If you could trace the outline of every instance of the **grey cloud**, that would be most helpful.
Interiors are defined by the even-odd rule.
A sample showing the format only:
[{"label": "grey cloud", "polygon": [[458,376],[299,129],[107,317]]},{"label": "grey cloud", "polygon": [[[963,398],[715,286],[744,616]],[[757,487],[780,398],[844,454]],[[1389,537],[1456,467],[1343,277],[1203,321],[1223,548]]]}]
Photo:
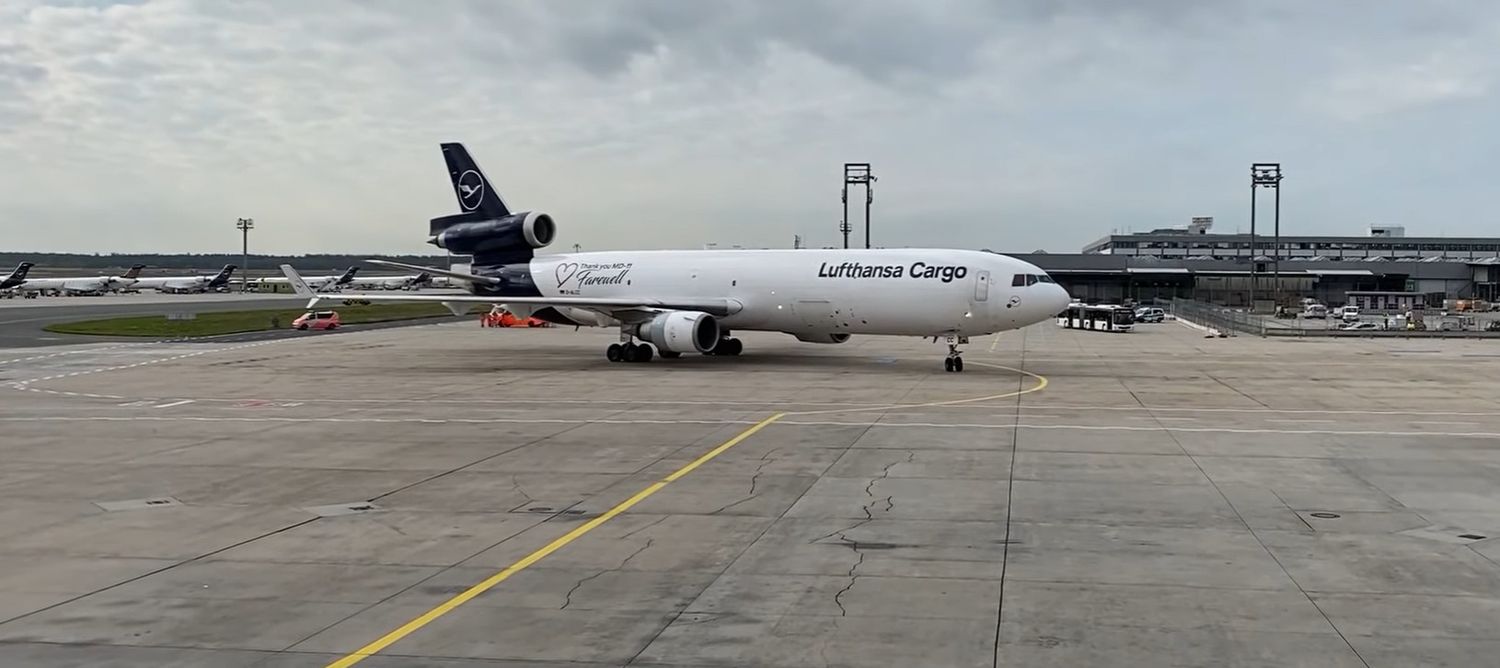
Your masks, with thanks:
[{"label": "grey cloud", "polygon": [[[1288,212],[1340,232],[1379,212],[1358,208],[1393,193],[1371,196],[1349,166],[1442,156],[1483,175],[1494,140],[1497,8],[1473,2],[1361,3],[1357,12],[1331,3],[1071,0],[890,2],[492,2],[152,0],[141,5],[46,7],[35,0],[0,3],[0,161],[29,160],[0,184],[0,219],[49,211],[55,224],[27,226],[19,243],[110,249],[157,233],[88,224],[99,212],[55,197],[64,184],[87,180],[99,197],[132,210],[123,220],[157,221],[173,248],[213,249],[222,230],[200,224],[250,212],[267,225],[261,238],[286,250],[419,249],[421,221],[452,208],[434,146],[438,141],[465,140],[512,199],[545,207],[564,221],[564,236],[590,247],[696,246],[703,241],[778,245],[794,229],[814,243],[830,239],[838,212],[836,168],[844,159],[871,159],[883,176],[875,210],[886,240],[1065,251],[1112,228],[1171,224],[1182,210],[1220,215],[1227,226],[1243,208],[1239,178],[1247,161],[1276,155],[1319,192]],[[1403,196],[1459,221],[1482,201],[1412,186]],[[63,159],[38,149],[62,141],[90,148],[89,160]]]}]

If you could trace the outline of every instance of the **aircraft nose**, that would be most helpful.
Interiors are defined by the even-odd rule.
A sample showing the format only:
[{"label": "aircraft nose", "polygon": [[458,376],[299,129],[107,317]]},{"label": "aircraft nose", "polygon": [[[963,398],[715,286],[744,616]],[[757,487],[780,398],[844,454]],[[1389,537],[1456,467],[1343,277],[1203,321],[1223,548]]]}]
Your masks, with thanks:
[{"label": "aircraft nose", "polygon": [[1046,298],[1051,314],[1061,313],[1071,302],[1071,297],[1067,290],[1057,284],[1048,284],[1049,290]]}]

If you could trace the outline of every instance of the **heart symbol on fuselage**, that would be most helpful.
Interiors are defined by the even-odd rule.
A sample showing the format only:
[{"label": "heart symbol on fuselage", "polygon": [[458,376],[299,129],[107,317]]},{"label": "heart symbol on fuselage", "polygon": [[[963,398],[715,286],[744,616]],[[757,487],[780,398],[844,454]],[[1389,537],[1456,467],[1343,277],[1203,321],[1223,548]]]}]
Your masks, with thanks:
[{"label": "heart symbol on fuselage", "polygon": [[559,288],[576,273],[578,269],[578,263],[560,263],[555,270],[555,274],[558,284]]}]

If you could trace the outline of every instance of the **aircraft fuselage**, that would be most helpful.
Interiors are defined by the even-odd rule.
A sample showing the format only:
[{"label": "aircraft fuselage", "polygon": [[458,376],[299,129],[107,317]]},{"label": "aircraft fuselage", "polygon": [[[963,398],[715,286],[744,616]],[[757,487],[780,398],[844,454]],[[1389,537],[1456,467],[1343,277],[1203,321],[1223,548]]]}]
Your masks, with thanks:
[{"label": "aircraft fuselage", "polygon": [[[502,303],[505,296],[615,298],[727,299],[738,307],[719,319],[725,328],[784,332],[800,336],[855,334],[934,336],[945,335],[973,336],[1022,327],[1046,320],[1067,306],[1069,295],[1038,267],[1011,257],[986,252],[944,249],[806,250],[646,251],[594,252],[538,256],[526,264],[474,269],[479,273],[504,277],[508,284],[497,291],[476,284],[475,294],[493,296]],[[585,309],[557,307],[569,319],[582,325],[610,325],[611,321]]]}]

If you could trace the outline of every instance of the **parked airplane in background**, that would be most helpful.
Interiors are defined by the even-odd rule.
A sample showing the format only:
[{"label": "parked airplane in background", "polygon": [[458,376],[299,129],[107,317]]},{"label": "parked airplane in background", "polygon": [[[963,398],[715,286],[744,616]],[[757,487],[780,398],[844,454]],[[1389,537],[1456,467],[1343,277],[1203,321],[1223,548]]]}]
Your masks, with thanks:
[{"label": "parked airplane in background", "polygon": [[[430,220],[430,242],[455,254],[471,255],[470,273],[379,261],[371,262],[449,277],[467,283],[471,295],[354,295],[372,301],[440,302],[459,315],[473,303],[500,304],[519,317],[532,316],[560,324],[619,327],[621,341],[605,350],[609,361],[645,362],[657,352],[667,359],[694,352],[712,355],[739,355],[743,344],[731,335],[733,329],[783,332],[809,343],[843,343],[856,334],[947,338],[946,371],[963,371],[960,347],[970,337],[1023,327],[1050,319],[1070,302],[1069,295],[1038,267],[1013,257],[978,251],[942,249],[628,251],[575,253],[536,257],[533,250],[550,245],[557,229],[551,216],[540,212],[512,212],[460,143],[441,145],[454,191],[463,212]],[[309,298],[309,309],[322,299],[344,299],[352,295],[320,294],[302,281],[288,264],[281,266],[297,293]]]},{"label": "parked airplane in background", "polygon": [[34,264],[29,262],[21,262],[13,271],[9,276],[0,281],[0,290],[5,290],[19,286],[26,280],[27,273]]},{"label": "parked airplane in background", "polygon": [[[342,274],[335,275],[313,276],[303,277],[304,281],[317,290],[335,290],[349,285],[355,280],[355,276],[360,268],[356,266],[347,268]],[[281,277],[268,277],[252,280],[251,284],[256,286],[277,285],[288,285],[288,279]]]},{"label": "parked airplane in background", "polygon": [[130,284],[131,289],[151,289],[167,293],[192,293],[203,292],[227,285],[230,277],[237,267],[231,264],[223,267],[217,274],[209,275],[176,276],[141,278]]},{"label": "parked airplane in background", "polygon": [[145,265],[135,265],[122,275],[113,276],[43,278],[26,278],[18,285],[18,289],[23,292],[53,293],[67,295],[100,295],[132,285]]},{"label": "parked airplane in background", "polygon": [[424,271],[413,275],[403,275],[369,276],[353,280],[348,287],[355,289],[408,290],[414,290],[424,287],[429,287],[434,282],[431,274]]}]

